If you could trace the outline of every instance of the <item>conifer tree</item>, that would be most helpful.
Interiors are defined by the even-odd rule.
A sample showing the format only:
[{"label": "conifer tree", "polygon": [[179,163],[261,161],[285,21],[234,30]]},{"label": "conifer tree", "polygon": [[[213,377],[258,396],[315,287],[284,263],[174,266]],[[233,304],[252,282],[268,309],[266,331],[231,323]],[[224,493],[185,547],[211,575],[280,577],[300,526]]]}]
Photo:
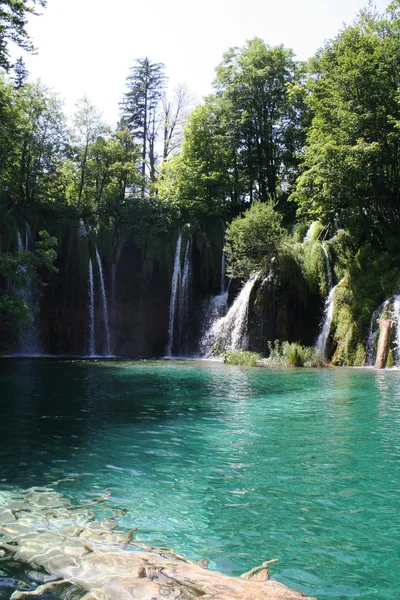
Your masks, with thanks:
[{"label": "conifer tree", "polygon": [[138,59],[130,74],[127,78],[127,91],[124,96],[122,104],[122,127],[129,130],[133,139],[142,145],[142,196],[144,196],[146,188],[146,165],[149,169],[150,181],[154,182],[156,172],[155,168],[156,158],[155,146],[159,123],[158,110],[163,94],[166,78],[164,72],[164,63],[153,63],[147,58]]},{"label": "conifer tree", "polygon": [[24,61],[22,57],[17,59],[17,60],[14,66],[14,75],[13,80],[14,82],[14,86],[16,90],[20,89],[26,82],[29,75],[29,71],[27,69]]}]

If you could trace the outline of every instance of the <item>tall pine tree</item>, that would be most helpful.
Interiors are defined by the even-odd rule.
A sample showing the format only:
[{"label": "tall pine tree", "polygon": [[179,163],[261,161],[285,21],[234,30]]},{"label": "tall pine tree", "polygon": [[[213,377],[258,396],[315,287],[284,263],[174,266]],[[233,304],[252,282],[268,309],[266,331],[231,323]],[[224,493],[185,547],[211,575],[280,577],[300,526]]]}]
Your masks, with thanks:
[{"label": "tall pine tree", "polygon": [[159,121],[158,110],[163,94],[166,79],[163,63],[152,63],[146,58],[136,60],[136,64],[132,67],[131,72],[127,79],[127,91],[124,96],[122,104],[122,127],[129,130],[133,139],[142,145],[142,197],[144,197],[146,189],[146,166],[149,170],[150,181],[154,183],[156,170],[155,168],[156,158],[155,146]]}]

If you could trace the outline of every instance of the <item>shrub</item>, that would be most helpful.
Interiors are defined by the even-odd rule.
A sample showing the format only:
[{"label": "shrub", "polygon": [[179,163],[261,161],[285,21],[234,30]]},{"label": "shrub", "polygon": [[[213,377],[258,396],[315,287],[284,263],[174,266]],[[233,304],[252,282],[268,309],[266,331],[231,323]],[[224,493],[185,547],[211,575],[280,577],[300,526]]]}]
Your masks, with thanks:
[{"label": "shrub", "polygon": [[281,343],[278,339],[273,342],[268,342],[268,346],[270,353],[269,357],[265,359],[263,364],[274,366],[313,367],[320,367],[324,365],[324,360],[321,351],[311,347],[306,347],[294,342],[291,343],[286,341]]},{"label": "shrub", "polygon": [[272,203],[255,203],[241,216],[234,219],[226,229],[226,244],[225,248],[228,266],[227,272],[229,276],[244,280],[248,278],[253,271],[268,271],[271,260],[278,252],[282,246],[286,234],[281,225],[282,216],[274,210]]},{"label": "shrub", "polygon": [[223,361],[225,364],[238,365],[253,366],[251,367],[257,366],[258,362],[261,360],[261,356],[258,354],[253,352],[241,350],[231,350],[223,353]]}]

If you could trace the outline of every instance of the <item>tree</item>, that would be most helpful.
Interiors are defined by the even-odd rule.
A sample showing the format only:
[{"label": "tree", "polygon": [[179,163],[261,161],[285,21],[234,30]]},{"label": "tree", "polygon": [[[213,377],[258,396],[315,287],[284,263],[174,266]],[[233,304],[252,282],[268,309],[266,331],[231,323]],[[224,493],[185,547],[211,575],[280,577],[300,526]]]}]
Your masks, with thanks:
[{"label": "tree", "polygon": [[110,131],[106,124],[102,122],[101,115],[94,105],[85,96],[77,102],[77,111],[74,116],[73,120],[74,130],[73,136],[74,144],[74,160],[77,165],[78,182],[76,192],[76,199],[78,211],[80,208],[84,195],[86,180],[86,173],[90,146],[95,143],[98,138],[110,135]]},{"label": "tree", "polygon": [[15,205],[22,205],[33,209],[42,203],[52,202],[63,197],[63,183],[61,173],[61,165],[64,158],[65,141],[65,121],[58,98],[40,83],[27,83],[16,90],[9,84],[0,83],[0,122],[0,199],[9,210]]},{"label": "tree", "polygon": [[164,94],[163,101],[163,161],[166,161],[180,146],[183,134],[183,129],[188,117],[190,107],[193,103],[193,99],[186,85],[180,84],[175,90],[172,102]]},{"label": "tree", "polygon": [[[52,237],[45,231],[40,231],[38,240],[35,245],[33,250],[23,250],[15,254],[4,252],[0,252],[0,329],[4,337],[10,341],[12,345],[15,341],[16,334],[21,327],[26,328],[32,325],[32,317],[24,296],[18,293],[29,285],[39,296],[41,288],[45,285],[45,280],[49,273],[59,271],[54,265],[57,257],[56,249],[58,244],[56,238]],[[4,286],[4,282],[8,283]]]},{"label": "tree", "polygon": [[245,172],[246,181],[244,189],[240,189],[239,194],[246,194],[249,201],[257,200],[266,201],[270,199],[276,203],[280,194],[284,191],[288,184],[288,173],[293,167],[295,153],[302,147],[302,123],[300,107],[293,102],[294,97],[292,89],[300,80],[298,68],[294,60],[292,51],[281,46],[273,47],[267,46],[259,37],[247,42],[243,48],[232,48],[224,55],[222,63],[216,69],[217,76],[214,85],[218,96],[226,99],[225,107],[228,112],[226,120],[230,133],[231,141],[235,147],[235,161],[231,168]]},{"label": "tree", "polygon": [[175,158],[164,168],[159,186],[160,197],[195,211],[236,214],[254,201],[273,201],[283,213],[288,212],[287,200],[298,171],[298,155],[304,145],[304,131],[307,114],[304,101],[305,94],[301,71],[294,61],[292,51],[281,47],[271,48],[257,38],[248,42],[243,49],[234,48],[224,55],[223,61],[217,69],[215,85],[216,93],[206,97],[204,104],[195,109],[188,118],[184,133],[180,158]]},{"label": "tree", "polygon": [[302,174],[292,197],[300,206],[300,213],[312,219],[318,218],[325,222],[347,227],[362,240],[377,236],[382,240],[382,232],[391,229],[397,234],[400,223],[400,97],[399,92],[400,70],[400,3],[396,0],[381,18],[372,8],[362,11],[354,24],[345,28],[334,40],[328,41],[311,61],[309,67],[310,76],[308,80],[309,101],[314,117],[308,134]]},{"label": "tree", "polygon": [[192,111],[188,118],[183,139],[181,153],[175,156],[164,164],[158,184],[159,196],[162,201],[177,205],[189,218],[195,214],[218,214],[223,215],[230,210],[235,202],[234,188],[235,184],[231,166],[234,160],[234,148],[225,124],[225,112],[222,99],[212,95],[206,99],[205,103]]},{"label": "tree", "polygon": [[285,231],[281,226],[282,216],[274,210],[272,202],[264,203],[256,202],[241,216],[234,219],[227,228],[225,234],[226,243],[225,248],[228,266],[227,272],[229,276],[243,280],[247,279],[252,272],[261,270],[265,272],[269,270],[271,261],[281,249],[285,235]]},{"label": "tree", "polygon": [[30,14],[37,14],[35,7],[38,5],[44,7],[46,4],[46,0],[0,0],[0,67],[8,71],[11,66],[7,46],[9,42],[13,42],[25,51],[32,52],[34,49],[33,45],[26,30],[27,18]]},{"label": "tree", "polygon": [[14,86],[16,90],[19,90],[26,82],[29,75],[29,72],[26,67],[22,57],[17,59],[17,60],[14,66]]},{"label": "tree", "polygon": [[164,65],[160,63],[153,63],[147,58],[138,59],[130,74],[127,78],[127,91],[124,96],[122,104],[122,116],[121,125],[130,131],[132,138],[142,144],[142,197],[144,197],[146,186],[146,165],[149,169],[150,181],[154,183],[156,171],[156,154],[155,147],[159,124],[158,113],[159,104],[162,98],[166,78],[164,72]]}]

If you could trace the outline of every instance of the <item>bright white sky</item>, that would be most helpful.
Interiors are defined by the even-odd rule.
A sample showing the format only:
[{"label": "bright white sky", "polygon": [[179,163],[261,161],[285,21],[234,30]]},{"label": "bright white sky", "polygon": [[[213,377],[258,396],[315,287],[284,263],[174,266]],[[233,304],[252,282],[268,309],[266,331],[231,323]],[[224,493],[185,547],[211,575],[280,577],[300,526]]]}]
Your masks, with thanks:
[{"label": "bright white sky", "polygon": [[[163,62],[172,87],[179,83],[186,83],[198,100],[210,92],[215,68],[221,60],[223,52],[233,46],[243,46],[246,40],[258,36],[271,45],[283,44],[293,49],[299,60],[308,59],[327,39],[334,38],[344,23],[351,23],[368,0],[204,0],[200,3],[187,0],[82,0],[49,0],[41,16],[30,18],[29,32],[39,52],[36,56],[25,56],[25,62],[33,78],[39,78],[65,99],[66,112],[71,114],[78,99],[85,94],[95,104],[109,123],[115,125],[118,118],[118,105],[125,90],[125,79],[136,58],[149,57],[152,62]],[[383,12],[390,0],[374,0],[378,11]],[[17,49],[14,58],[22,53]]]}]

